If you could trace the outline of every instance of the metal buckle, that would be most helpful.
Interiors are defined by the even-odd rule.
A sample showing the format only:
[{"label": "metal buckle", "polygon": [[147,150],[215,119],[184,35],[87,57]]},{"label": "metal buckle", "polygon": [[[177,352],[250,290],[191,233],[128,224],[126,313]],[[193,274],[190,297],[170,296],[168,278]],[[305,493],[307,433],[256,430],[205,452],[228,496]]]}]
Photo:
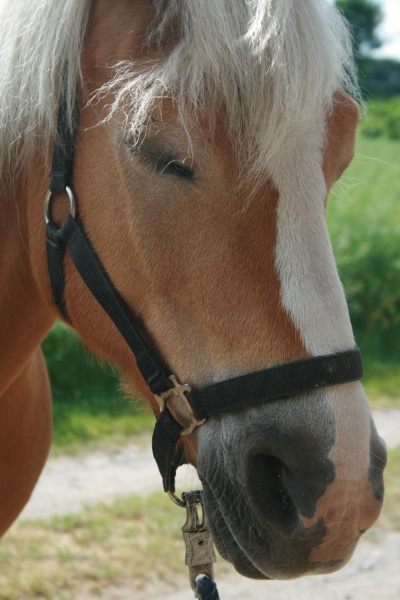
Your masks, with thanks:
[{"label": "metal buckle", "polygon": [[[51,206],[51,202],[54,193],[50,190],[48,190],[45,197],[44,206],[44,213],[45,223],[48,224],[51,220],[51,212],[50,210]],[[66,186],[65,192],[68,197],[69,205],[69,212],[74,220],[75,219],[76,213],[76,205],[74,193],[70,187]]]},{"label": "metal buckle", "polygon": [[173,384],[172,388],[160,394],[155,396],[160,408],[161,413],[166,407],[168,398],[174,395],[184,402],[186,408],[190,415],[190,424],[181,432],[180,436],[188,436],[198,427],[205,423],[206,419],[196,420],[191,406],[185,394],[191,391],[191,386],[188,384],[181,384],[175,375],[170,375],[169,378]]}]

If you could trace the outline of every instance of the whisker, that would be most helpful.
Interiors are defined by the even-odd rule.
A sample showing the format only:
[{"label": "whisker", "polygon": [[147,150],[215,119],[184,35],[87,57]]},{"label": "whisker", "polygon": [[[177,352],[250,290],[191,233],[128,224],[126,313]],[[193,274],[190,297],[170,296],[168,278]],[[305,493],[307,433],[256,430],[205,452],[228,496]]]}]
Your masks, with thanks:
[{"label": "whisker", "polygon": [[[362,164],[366,164],[366,162],[371,161],[378,163],[383,165],[392,167],[396,169],[400,169],[400,166],[395,164],[390,163],[372,156],[364,155],[360,154],[356,154],[355,158],[354,160]],[[361,162],[360,158],[365,160],[365,162]]]},{"label": "whisker", "polygon": [[380,410],[388,412],[400,413],[400,409],[388,407],[386,407],[376,404],[369,402],[369,405]]}]

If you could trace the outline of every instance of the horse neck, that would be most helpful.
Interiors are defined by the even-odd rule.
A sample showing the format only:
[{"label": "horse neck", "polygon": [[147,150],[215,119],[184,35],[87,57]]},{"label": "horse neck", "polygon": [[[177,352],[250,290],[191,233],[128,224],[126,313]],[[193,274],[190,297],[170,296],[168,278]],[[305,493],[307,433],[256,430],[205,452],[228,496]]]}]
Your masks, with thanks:
[{"label": "horse neck", "polygon": [[28,361],[43,339],[55,320],[56,315],[51,306],[49,285],[46,280],[47,270],[45,259],[43,211],[41,197],[46,189],[45,172],[43,166],[33,164],[28,175],[22,174],[8,183],[2,182],[0,193],[0,239],[1,243],[0,284],[0,354],[2,358],[0,365],[0,396]]}]

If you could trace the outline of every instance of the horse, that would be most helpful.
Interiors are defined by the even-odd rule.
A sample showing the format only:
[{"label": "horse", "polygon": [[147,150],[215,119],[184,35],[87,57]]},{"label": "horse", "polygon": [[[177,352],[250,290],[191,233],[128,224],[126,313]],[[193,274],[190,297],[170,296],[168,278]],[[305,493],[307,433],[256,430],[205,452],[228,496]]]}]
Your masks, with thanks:
[{"label": "horse", "polygon": [[[244,576],[259,579],[282,579],[335,571],[348,562],[362,533],[371,527],[381,512],[386,449],[374,425],[359,376],[283,395],[257,405],[246,404],[245,392],[239,392],[244,405],[199,421],[188,412],[186,388],[174,384],[161,405],[147,384],[123,336],[82,280],[68,251],[62,259],[64,313],[55,301],[47,264],[42,201],[47,196],[47,216],[57,228],[77,210],[92,248],[147,344],[180,380],[195,388],[218,385],[250,373],[325,359],[329,372],[331,357],[354,352],[354,337],[327,230],[325,214],[328,191],[352,160],[359,112],[349,36],[341,16],[328,0],[62,0],[2,0],[0,55],[1,200],[0,533],[4,534],[27,502],[45,463],[51,441],[51,392],[40,344],[58,317],[71,325],[91,352],[119,366],[133,393],[148,401],[160,419],[167,411],[186,434],[180,442],[185,461],[196,466],[203,485],[204,508],[218,552]],[[46,196],[61,98],[65,106],[64,129],[75,134],[71,198],[57,190]]]}]

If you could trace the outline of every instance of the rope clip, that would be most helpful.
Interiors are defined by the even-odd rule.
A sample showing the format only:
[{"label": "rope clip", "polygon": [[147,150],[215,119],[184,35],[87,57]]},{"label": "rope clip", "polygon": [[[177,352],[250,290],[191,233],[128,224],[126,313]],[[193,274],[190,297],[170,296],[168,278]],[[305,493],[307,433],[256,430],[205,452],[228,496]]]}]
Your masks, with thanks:
[{"label": "rope clip", "polygon": [[[185,563],[189,568],[189,577],[191,588],[195,593],[195,597],[199,598],[196,579],[204,575],[213,581],[213,564],[216,560],[211,534],[206,523],[206,518],[204,510],[201,490],[182,493],[182,497],[186,510],[186,521],[182,528],[184,542],[186,548]],[[199,514],[199,508],[201,511],[201,517]]]}]

